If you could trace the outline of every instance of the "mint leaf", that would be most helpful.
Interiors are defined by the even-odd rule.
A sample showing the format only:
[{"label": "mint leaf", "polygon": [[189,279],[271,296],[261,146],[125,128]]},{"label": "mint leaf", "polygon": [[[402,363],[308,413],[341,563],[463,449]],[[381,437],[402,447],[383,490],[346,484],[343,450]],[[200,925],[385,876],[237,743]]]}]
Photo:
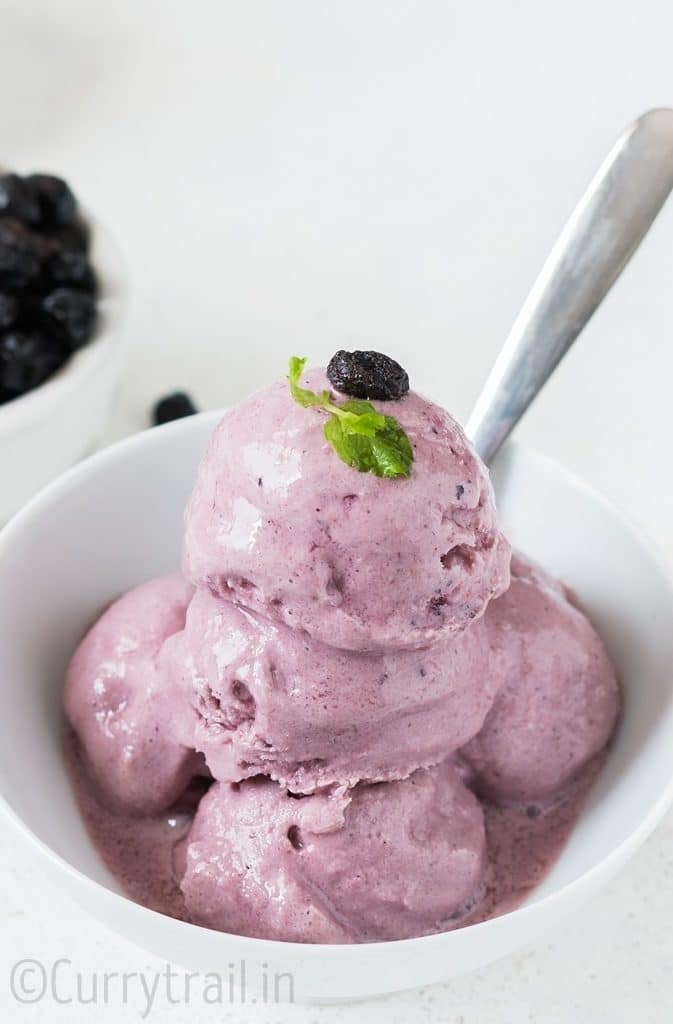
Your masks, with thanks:
[{"label": "mint leaf", "polygon": [[362,400],[348,400],[340,406],[330,406],[330,410],[339,420],[346,433],[358,434],[374,438],[376,434],[384,429],[386,424],[386,417],[379,413],[370,402]]},{"label": "mint leaf", "polygon": [[319,394],[301,387],[298,382],[308,360],[293,356],[290,360],[288,379],[292,396],[302,407],[319,407],[330,414],[324,428],[324,436],[341,460],[360,472],[370,472],[378,476],[387,478],[408,477],[413,463],[413,448],[401,425],[392,417],[379,413],[370,402],[362,400],[348,400],[339,406],[332,401],[330,391],[324,391]]},{"label": "mint leaf", "polygon": [[302,388],[299,384],[299,380],[307,362],[307,359],[294,356],[289,360],[289,372],[288,377],[290,390],[293,398],[299,404],[305,407],[318,406],[323,406],[330,401],[330,391],[323,391],[320,395],[308,389]]},{"label": "mint leaf", "polygon": [[408,437],[397,420],[389,416],[385,416],[385,428],[376,435],[372,443],[372,454],[379,469],[378,475],[391,478],[399,476],[408,477],[414,457],[412,446]]}]

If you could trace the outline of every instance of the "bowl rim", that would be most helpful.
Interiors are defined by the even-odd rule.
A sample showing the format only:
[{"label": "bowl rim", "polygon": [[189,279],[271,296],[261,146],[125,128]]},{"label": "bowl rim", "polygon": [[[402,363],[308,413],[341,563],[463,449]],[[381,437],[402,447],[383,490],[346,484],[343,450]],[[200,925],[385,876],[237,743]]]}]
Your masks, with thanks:
[{"label": "bowl rim", "polygon": [[68,393],[104,367],[115,351],[121,347],[124,337],[123,327],[128,300],[128,275],[126,265],[119,246],[105,225],[81,203],[81,211],[91,231],[93,256],[101,285],[97,302],[98,320],[92,339],[72,354],[59,369],[42,384],[0,406],[0,436],[12,433],[47,416],[50,410],[66,401]]},{"label": "bowl rim", "polygon": [[[65,859],[36,834],[23,820],[0,791],[0,811],[29,845],[57,870],[64,872],[79,889],[88,891],[100,901],[120,902],[126,912],[154,921],[156,926],[170,929],[188,940],[196,928],[210,943],[237,941],[243,952],[258,953],[264,948],[266,958],[276,954],[281,960],[293,955],[314,963],[327,955],[346,961],[398,951],[403,954],[418,949],[434,949],[460,941],[461,936],[484,936],[512,926],[515,919],[532,918],[567,902],[571,896],[592,888],[601,875],[607,880],[649,836],[673,802],[673,749],[669,779],[638,823],[618,845],[581,875],[532,903],[527,903],[496,917],[449,931],[411,938],[352,944],[305,943],[253,937],[218,931],[174,918],[149,908],[95,880]],[[92,454],[62,474],[40,491],[0,530],[0,572],[3,550],[12,543],[14,535],[26,529],[43,508],[58,500],[60,492],[74,488],[93,470],[99,470],[134,449],[162,441],[186,429],[213,427],[226,410],[222,409],[202,413],[136,433]],[[641,528],[611,502],[554,459],[519,441],[509,441],[502,453],[505,459],[517,453],[559,476],[565,485],[578,491],[596,504],[632,536],[645,557],[656,567],[668,589],[673,608],[673,565]]]}]

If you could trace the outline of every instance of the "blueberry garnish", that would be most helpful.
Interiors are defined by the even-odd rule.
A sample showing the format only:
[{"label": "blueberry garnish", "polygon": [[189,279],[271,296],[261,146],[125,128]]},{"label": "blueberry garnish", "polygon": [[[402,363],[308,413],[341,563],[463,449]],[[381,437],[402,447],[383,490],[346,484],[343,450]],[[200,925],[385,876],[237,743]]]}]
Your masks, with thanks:
[{"label": "blueberry garnish", "polygon": [[156,426],[195,414],[197,410],[189,395],[183,392],[176,392],[165,396],[156,403],[153,412],[153,421]]},{"label": "blueberry garnish", "polygon": [[322,390],[318,393],[302,385],[301,380],[307,361],[305,357],[292,356],[289,361],[288,383],[291,397],[300,407],[320,410],[328,415],[323,426],[323,436],[342,462],[359,472],[372,474],[389,479],[409,477],[414,459],[412,443],[398,420],[377,410],[367,399],[349,399],[341,403],[337,403],[329,390]]},{"label": "blueberry garnish", "polygon": [[359,399],[394,400],[403,397],[409,390],[409,378],[405,370],[392,358],[381,353],[370,351],[350,351],[339,350],[328,363],[327,376],[333,389]]}]

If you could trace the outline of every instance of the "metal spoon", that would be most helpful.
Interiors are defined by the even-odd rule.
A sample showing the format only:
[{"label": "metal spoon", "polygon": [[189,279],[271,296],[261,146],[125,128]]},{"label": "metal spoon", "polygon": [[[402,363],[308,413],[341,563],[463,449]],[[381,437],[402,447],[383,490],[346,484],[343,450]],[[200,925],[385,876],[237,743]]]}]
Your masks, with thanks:
[{"label": "metal spoon", "polygon": [[628,128],[615,144],[561,233],[513,325],[467,423],[466,432],[484,461],[488,464],[582,330],[646,234],[673,187],[673,109],[660,108],[644,114]]}]

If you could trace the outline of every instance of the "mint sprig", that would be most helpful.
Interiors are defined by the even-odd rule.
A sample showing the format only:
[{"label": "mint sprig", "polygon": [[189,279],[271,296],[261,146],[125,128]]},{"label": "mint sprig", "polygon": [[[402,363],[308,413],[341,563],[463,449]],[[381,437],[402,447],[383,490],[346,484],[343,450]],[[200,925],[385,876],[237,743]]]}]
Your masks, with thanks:
[{"label": "mint sprig", "polygon": [[295,356],[290,359],[288,379],[291,395],[297,403],[304,407],[317,407],[330,414],[324,428],[324,436],[341,460],[360,472],[369,472],[384,478],[409,477],[413,462],[413,451],[410,441],[400,424],[392,417],[379,413],[369,401],[359,400],[349,400],[340,405],[332,401],[331,393],[327,390],[317,393],[300,386],[299,381],[307,360]]}]

